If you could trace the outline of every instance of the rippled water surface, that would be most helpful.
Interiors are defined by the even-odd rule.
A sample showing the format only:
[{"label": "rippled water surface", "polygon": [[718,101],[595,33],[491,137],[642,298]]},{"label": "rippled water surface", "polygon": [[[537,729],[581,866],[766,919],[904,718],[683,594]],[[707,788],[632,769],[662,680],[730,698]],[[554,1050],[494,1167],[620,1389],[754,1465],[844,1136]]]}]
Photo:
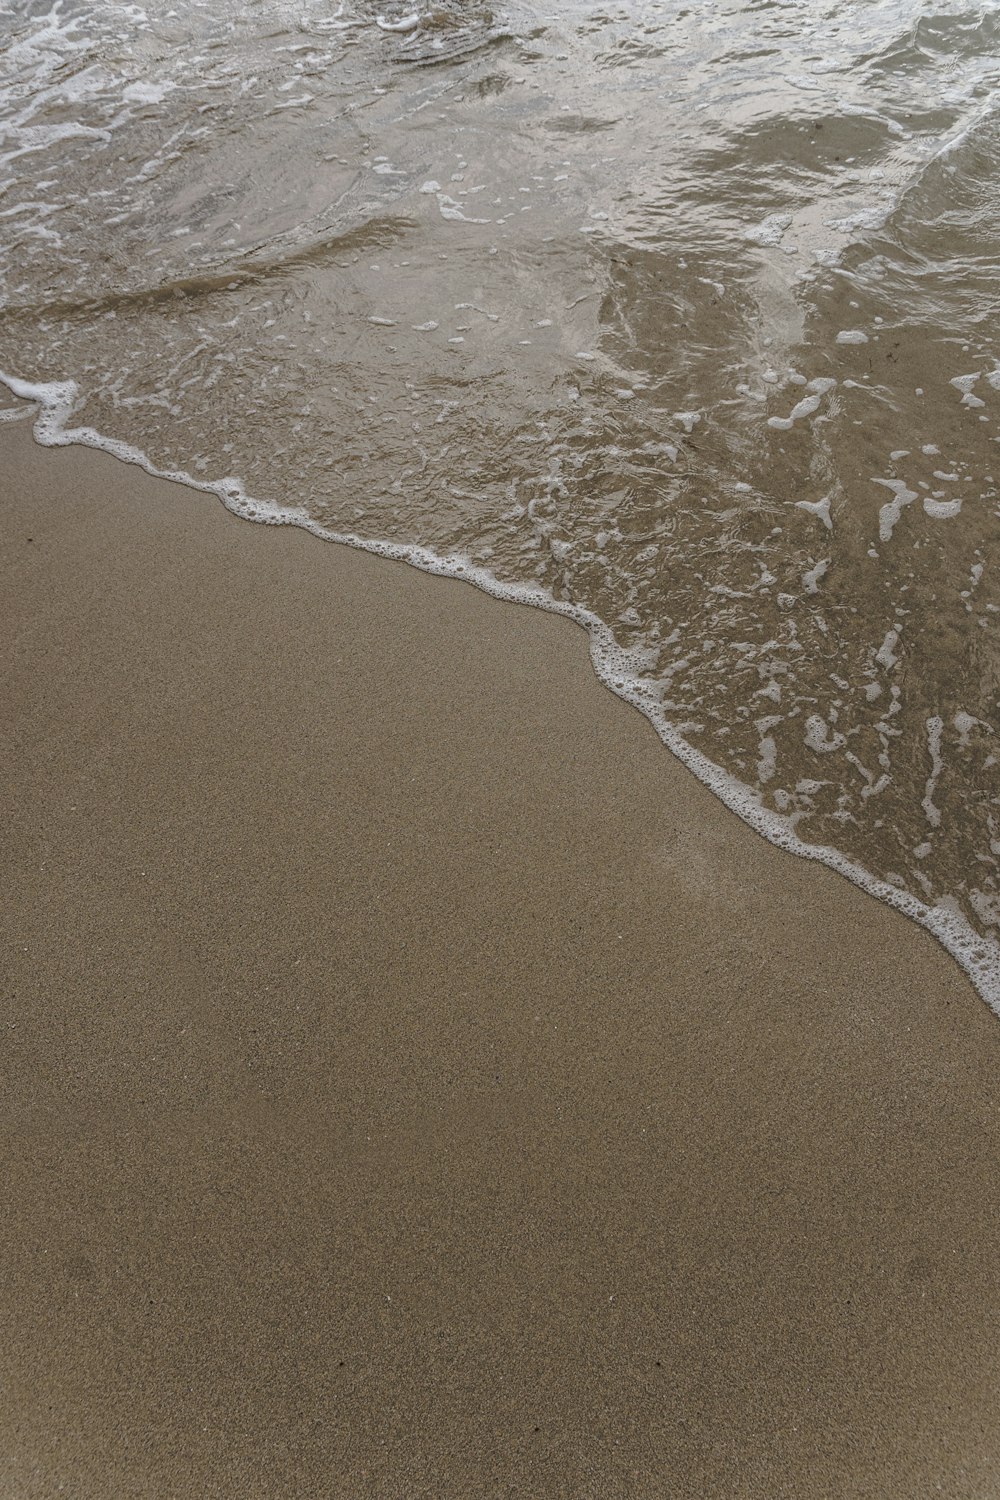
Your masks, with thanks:
[{"label": "rippled water surface", "polygon": [[174,5],[0,3],[0,367],[25,382],[75,381],[72,422],[141,449],[154,465],[302,511],[331,532],[422,547],[518,590],[528,586],[605,623],[619,648],[613,669],[696,766],[727,772],[727,799],[773,835],[824,847],[924,907],[996,1003],[1000,792],[997,757],[1000,344],[1000,7],[897,0],[719,0],[714,4],[443,4],[420,10],[314,0],[180,0]]}]

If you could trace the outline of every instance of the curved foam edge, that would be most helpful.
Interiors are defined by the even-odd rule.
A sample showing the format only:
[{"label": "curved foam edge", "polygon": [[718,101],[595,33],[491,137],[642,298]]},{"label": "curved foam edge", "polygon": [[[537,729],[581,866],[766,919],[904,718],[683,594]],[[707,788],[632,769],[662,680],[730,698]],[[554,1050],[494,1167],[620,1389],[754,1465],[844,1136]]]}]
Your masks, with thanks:
[{"label": "curved foam edge", "polygon": [[541,588],[504,583],[460,555],[442,556],[421,545],[367,539],[325,528],[301,509],[248,497],[240,480],[232,477],[213,482],[198,479],[185,472],[159,469],[139,448],[102,435],[92,428],[67,426],[79,397],[75,381],[43,383],[23,381],[0,370],[0,380],[15,397],[38,406],[32,434],[41,446],[89,446],[136,465],[154,477],[177,482],[195,490],[215,495],[233,515],[264,524],[297,526],[318,538],[410,564],[433,575],[464,580],[494,597],[539,608],[572,619],[589,633],[591,662],[599,680],[616,695],[634,706],[648,719],[667,748],[740,819],[774,845],[798,856],[824,864],[927,929],[959,964],[985,1002],[1000,1016],[1000,942],[978,934],[960,914],[941,905],[932,906],[876,877],[829,846],[809,844],[799,838],[789,820],[761,806],[759,797],[689,744],[667,721],[661,707],[636,673],[629,653],[616,643],[608,626],[586,609],[553,598]]}]

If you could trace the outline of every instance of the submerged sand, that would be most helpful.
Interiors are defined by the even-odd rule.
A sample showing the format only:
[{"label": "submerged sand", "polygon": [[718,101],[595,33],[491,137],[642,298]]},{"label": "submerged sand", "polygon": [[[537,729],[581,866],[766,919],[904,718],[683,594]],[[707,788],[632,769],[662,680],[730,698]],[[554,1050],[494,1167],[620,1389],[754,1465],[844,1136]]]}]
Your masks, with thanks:
[{"label": "submerged sand", "polygon": [[994,1492],[1000,1461],[996,1407],[1000,1365],[1000,1026],[934,939],[827,870],[782,854],[748,831],[663,750],[645,720],[598,685],[577,627],[389,562],[232,519],[214,502],[83,449],[41,452],[23,424],[2,431],[7,982],[0,1087],[3,1133],[0,1474],[8,1496],[453,1497],[970,1496]]}]

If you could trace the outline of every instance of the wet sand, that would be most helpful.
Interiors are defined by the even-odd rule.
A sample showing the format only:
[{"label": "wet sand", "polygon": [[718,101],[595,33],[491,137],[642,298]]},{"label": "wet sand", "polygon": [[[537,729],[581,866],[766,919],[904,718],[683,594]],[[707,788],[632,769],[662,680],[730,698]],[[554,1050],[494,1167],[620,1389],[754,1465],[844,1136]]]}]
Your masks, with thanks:
[{"label": "wet sand", "polygon": [[994,1492],[1000,1465],[1000,1025],[929,936],[831,873],[773,850],[726,812],[592,676],[583,634],[569,623],[298,534],[236,522],[214,502],[85,450],[40,451],[23,423],[0,432],[3,498],[5,940],[0,1474],[9,1497],[591,1497],[979,1496]]}]

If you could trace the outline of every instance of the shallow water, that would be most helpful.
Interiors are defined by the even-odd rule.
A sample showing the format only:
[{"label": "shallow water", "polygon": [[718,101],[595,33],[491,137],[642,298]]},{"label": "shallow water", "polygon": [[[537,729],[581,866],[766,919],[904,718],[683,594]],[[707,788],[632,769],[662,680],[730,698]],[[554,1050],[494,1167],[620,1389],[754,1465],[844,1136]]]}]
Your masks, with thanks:
[{"label": "shallow water", "polygon": [[75,382],[72,409],[49,400],[59,425],[85,426],[220,491],[243,512],[287,506],[329,533],[423,549],[416,559],[572,610],[592,624],[602,675],[645,707],[668,741],[756,827],[837,863],[935,928],[995,1004],[1000,1003],[997,587],[1000,237],[1000,7],[900,0],[594,4],[405,7],[180,0],[173,8],[78,2],[0,7],[0,367],[23,382]]}]

